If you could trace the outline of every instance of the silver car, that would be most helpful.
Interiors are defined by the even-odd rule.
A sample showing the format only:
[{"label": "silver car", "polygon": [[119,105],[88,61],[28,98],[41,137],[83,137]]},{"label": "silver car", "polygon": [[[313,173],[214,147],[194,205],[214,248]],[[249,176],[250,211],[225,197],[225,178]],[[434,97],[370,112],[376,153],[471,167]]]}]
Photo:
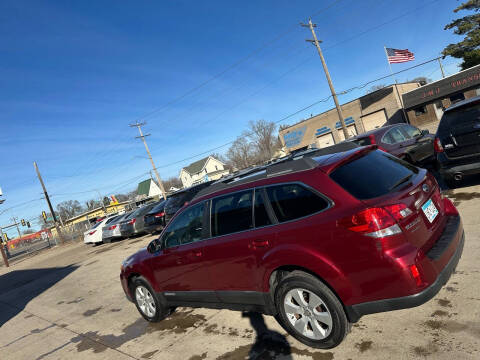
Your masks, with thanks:
[{"label": "silver car", "polygon": [[127,212],[116,217],[110,222],[105,226],[103,228],[102,235],[102,239],[104,243],[110,243],[112,240],[122,238],[122,236],[120,230],[120,222],[124,220],[131,212]]}]

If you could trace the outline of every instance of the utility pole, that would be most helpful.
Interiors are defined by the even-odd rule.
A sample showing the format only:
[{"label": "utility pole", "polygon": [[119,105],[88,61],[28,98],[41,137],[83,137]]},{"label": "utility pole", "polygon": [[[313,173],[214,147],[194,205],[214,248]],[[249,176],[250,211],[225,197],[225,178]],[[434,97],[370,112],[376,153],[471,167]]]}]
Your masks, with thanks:
[{"label": "utility pole", "polygon": [[160,177],[156,168],[152,157],[145,139],[146,136],[150,136],[150,134],[146,134],[144,135],[141,129],[142,126],[146,124],[145,122],[141,123],[137,122],[135,124],[131,124],[128,126],[133,127],[137,127],[139,131],[140,135],[135,138],[141,138],[143,142],[150,161],[151,163],[157,179],[158,184],[162,193],[163,198],[166,199],[166,195],[164,187]]},{"label": "utility pole", "polygon": [[18,223],[17,222],[17,218],[15,217],[13,217],[9,220],[13,221],[13,223],[15,226],[16,227],[19,238],[21,238],[21,233],[19,229]]},{"label": "utility pole", "polygon": [[437,58],[440,68],[442,76],[442,78],[445,78],[445,75],[442,63],[440,58],[441,57]]},{"label": "utility pole", "polygon": [[5,242],[4,244],[3,232],[1,226],[0,229],[0,250],[4,263],[6,267],[9,267],[8,256],[7,257],[8,248],[8,244]]},{"label": "utility pole", "polygon": [[339,119],[342,127],[345,139],[347,139],[350,137],[347,130],[344,119],[341,107],[340,107],[337,96],[325,61],[321,48],[314,29],[317,25],[312,23],[310,18],[308,24],[301,24],[302,27],[309,27],[313,36],[314,40],[307,40],[308,42],[312,42],[316,47],[321,60],[326,77],[331,91],[332,96],[334,100]]},{"label": "utility pole", "polygon": [[53,218],[56,230],[62,244],[66,243],[65,242],[60,228],[58,225],[57,219],[51,203],[45,186],[40,173],[36,162],[34,162],[34,167],[36,171],[39,181],[43,189],[44,195]]}]

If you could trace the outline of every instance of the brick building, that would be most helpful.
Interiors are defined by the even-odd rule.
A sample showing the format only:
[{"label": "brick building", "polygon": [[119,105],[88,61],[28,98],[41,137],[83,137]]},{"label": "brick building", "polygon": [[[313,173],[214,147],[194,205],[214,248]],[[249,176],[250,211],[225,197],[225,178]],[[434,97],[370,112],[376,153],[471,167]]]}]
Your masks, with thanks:
[{"label": "brick building", "polygon": [[[421,86],[419,82],[408,82],[407,83],[393,84],[346,103],[341,106],[349,134],[354,135],[359,134],[380,127],[385,124],[392,124],[402,122],[406,122],[404,115],[400,96]],[[335,108],[334,108],[323,113],[313,116],[287,128],[282,129],[279,134],[280,140],[288,152],[299,149],[305,148],[313,144],[318,147],[324,147],[329,146],[344,140],[344,134]]]},{"label": "brick building", "polygon": [[480,95],[480,64],[448,77],[420,87],[409,92],[403,94],[403,102],[410,121],[413,125],[418,126],[430,123],[438,122],[443,114],[443,111],[453,103]]}]

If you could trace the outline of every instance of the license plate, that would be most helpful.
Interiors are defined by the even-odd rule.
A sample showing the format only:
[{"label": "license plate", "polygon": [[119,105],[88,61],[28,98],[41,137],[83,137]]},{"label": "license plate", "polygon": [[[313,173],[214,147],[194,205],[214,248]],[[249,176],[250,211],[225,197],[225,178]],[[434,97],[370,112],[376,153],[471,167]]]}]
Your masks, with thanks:
[{"label": "license plate", "polygon": [[429,222],[432,223],[438,214],[438,211],[431,199],[429,199],[426,203],[422,205],[422,210],[424,213]]}]

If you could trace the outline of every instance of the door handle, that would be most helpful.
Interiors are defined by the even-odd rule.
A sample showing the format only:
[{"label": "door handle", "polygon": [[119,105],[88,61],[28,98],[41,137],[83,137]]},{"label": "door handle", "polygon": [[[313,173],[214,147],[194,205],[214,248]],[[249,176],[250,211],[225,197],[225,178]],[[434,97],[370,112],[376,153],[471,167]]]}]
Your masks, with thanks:
[{"label": "door handle", "polygon": [[198,250],[196,251],[194,251],[194,255],[197,257],[201,257],[203,255],[202,251]]},{"label": "door handle", "polygon": [[269,246],[269,241],[267,240],[256,239],[256,240],[251,241],[250,245],[249,243],[249,248],[253,248],[253,249],[257,248],[261,248]]}]

